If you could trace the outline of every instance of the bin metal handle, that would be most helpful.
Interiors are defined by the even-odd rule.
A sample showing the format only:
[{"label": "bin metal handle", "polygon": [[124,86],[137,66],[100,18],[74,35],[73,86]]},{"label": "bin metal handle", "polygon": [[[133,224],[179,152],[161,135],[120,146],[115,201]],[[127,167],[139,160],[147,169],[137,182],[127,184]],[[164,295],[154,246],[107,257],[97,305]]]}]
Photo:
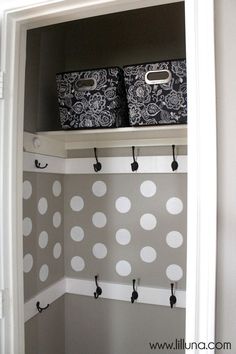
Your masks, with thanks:
[{"label": "bin metal handle", "polygon": [[150,85],[161,84],[169,83],[171,81],[172,77],[171,71],[166,69],[162,70],[158,70],[148,71],[145,75],[145,82]]},{"label": "bin metal handle", "polygon": [[88,91],[96,89],[97,85],[97,81],[93,78],[81,78],[83,79],[78,79],[76,82],[76,87],[78,91]]}]

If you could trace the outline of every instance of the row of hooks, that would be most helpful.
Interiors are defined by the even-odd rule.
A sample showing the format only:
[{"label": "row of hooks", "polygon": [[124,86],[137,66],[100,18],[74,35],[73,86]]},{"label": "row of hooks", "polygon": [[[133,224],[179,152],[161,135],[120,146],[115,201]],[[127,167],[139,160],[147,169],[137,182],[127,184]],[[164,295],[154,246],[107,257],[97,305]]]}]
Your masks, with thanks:
[{"label": "row of hooks", "polygon": [[[135,146],[132,146],[132,153],[133,161],[131,164],[131,168],[132,172],[137,171],[139,167],[139,165],[136,159],[135,154]],[[95,146],[94,151],[94,155],[96,162],[94,165],[93,163],[94,171],[97,172],[101,171],[102,167],[101,161],[100,163],[98,160],[97,153],[97,149]],[[176,160],[175,149],[175,145],[172,145],[172,150],[173,160],[171,164],[172,171],[176,171],[178,168],[178,163]],[[44,166],[41,166],[41,163],[37,160],[35,160],[35,167],[39,169],[45,169],[48,165],[49,164],[45,164]]]},{"label": "row of hooks", "polygon": [[[133,279],[132,282],[132,288],[133,290],[131,296],[131,301],[132,305],[135,301],[137,301],[139,295],[137,289],[137,283],[136,279]],[[171,283],[171,293],[169,299],[171,309],[172,308],[173,308],[177,301],[177,299],[174,293],[174,283]],[[94,298],[97,299],[102,295],[102,289],[98,284],[98,275],[95,276],[95,281],[96,289],[94,293]],[[40,302],[39,301],[36,303],[36,307],[39,313],[41,313],[47,309],[48,309],[49,305],[48,303],[47,306],[43,307],[40,306]]]},{"label": "row of hooks", "polygon": [[[98,284],[98,277],[96,274],[95,278],[96,290],[94,293],[94,298],[97,299],[98,299],[99,296],[102,295],[102,289]],[[131,298],[131,303],[134,303],[138,298],[138,293],[136,289],[135,290],[135,285],[136,281],[137,280],[133,279],[133,290]]]},{"label": "row of hooks", "polygon": [[[132,172],[138,171],[139,165],[136,159],[135,154],[135,146],[132,146],[132,155],[133,161],[131,164],[131,168]],[[176,145],[172,145],[172,152],[173,160],[171,164],[172,171],[176,171],[178,168],[178,162],[176,161],[175,146]],[[98,161],[97,152],[97,148],[94,148],[94,154],[96,161],[97,162],[93,165],[94,169],[95,172],[99,172],[102,168],[102,164]]]},{"label": "row of hooks", "polygon": [[[139,295],[138,294],[136,282],[136,279],[133,279],[132,282],[132,286],[133,290],[131,296],[131,303],[133,303],[137,300]],[[177,299],[174,293],[174,283],[171,283],[171,294],[169,298],[170,306],[172,309],[175,304],[176,304],[177,300]],[[98,275],[96,275],[95,278],[96,291],[94,293],[94,298],[97,299],[98,299],[101,294],[102,296],[102,289],[98,284]]]}]

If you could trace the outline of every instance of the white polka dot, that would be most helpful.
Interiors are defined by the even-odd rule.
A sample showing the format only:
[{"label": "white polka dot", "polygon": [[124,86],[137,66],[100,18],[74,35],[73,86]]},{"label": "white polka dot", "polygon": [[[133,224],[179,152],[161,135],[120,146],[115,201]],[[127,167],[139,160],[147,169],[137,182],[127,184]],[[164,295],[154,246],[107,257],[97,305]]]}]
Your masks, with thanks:
[{"label": "white polka dot", "polygon": [[85,267],[85,263],[83,258],[78,256],[76,256],[71,259],[71,266],[73,270],[78,272],[83,270]]},{"label": "white polka dot", "polygon": [[32,221],[29,217],[25,217],[23,221],[23,235],[25,236],[29,236],[32,231]]},{"label": "white polka dot", "polygon": [[38,210],[41,215],[44,215],[47,211],[48,207],[48,203],[46,197],[45,199],[44,197],[40,199],[38,203]]},{"label": "white polka dot", "polygon": [[156,184],[153,182],[149,180],[147,180],[142,183],[140,187],[140,191],[143,196],[148,198],[154,196],[156,193]]},{"label": "white polka dot", "polygon": [[169,246],[173,248],[177,248],[181,246],[183,242],[183,237],[181,233],[177,231],[172,231],[168,233],[166,237],[166,241],[168,245]]},{"label": "white polka dot", "polygon": [[124,245],[128,245],[130,243],[131,239],[131,235],[129,231],[130,230],[124,229],[119,229],[116,233],[116,239],[119,244]]},{"label": "white polka dot", "polygon": [[84,202],[82,197],[78,196],[75,196],[71,198],[70,204],[71,208],[73,211],[77,211],[77,212],[82,210],[84,206]]},{"label": "white polka dot", "polygon": [[141,227],[145,230],[149,230],[148,231],[152,230],[156,227],[157,223],[156,218],[153,214],[146,213],[148,214],[141,215],[143,216],[140,219],[140,223]]},{"label": "white polka dot", "polygon": [[104,244],[100,243],[98,243],[93,246],[93,254],[95,258],[102,259],[106,257],[107,255],[107,248]]},{"label": "white polka dot", "polygon": [[70,234],[72,239],[77,242],[79,242],[83,240],[84,236],[84,231],[81,227],[77,226],[74,226],[71,230]]},{"label": "white polka dot", "polygon": [[183,209],[183,204],[181,200],[178,198],[175,197],[171,198],[167,201],[166,206],[167,211],[171,214],[176,215],[181,213]]},{"label": "white polka dot", "polygon": [[61,184],[57,179],[56,182],[55,180],[52,187],[53,195],[56,197],[60,196],[61,192],[62,189]]},{"label": "white polka dot", "polygon": [[142,249],[140,252],[140,256],[143,261],[147,263],[151,263],[155,261],[157,254],[156,256],[156,252],[154,248],[147,246],[143,248]]},{"label": "white polka dot", "polygon": [[131,208],[131,204],[130,200],[126,197],[119,197],[116,201],[115,206],[116,204],[116,209],[121,213],[127,213],[130,209]]},{"label": "white polka dot", "polygon": [[61,256],[62,248],[61,244],[59,242],[55,244],[53,250],[53,255],[55,259],[57,259]]},{"label": "white polka dot", "polygon": [[27,200],[28,199],[31,197],[32,193],[32,185],[30,181],[26,180],[25,182],[24,180],[23,187],[23,199]]},{"label": "white polka dot", "polygon": [[124,260],[119,261],[116,265],[116,272],[121,276],[128,276],[131,272],[131,267],[130,263]]},{"label": "white polka dot", "polygon": [[46,231],[42,231],[39,236],[39,240],[38,241],[40,249],[41,247],[42,249],[47,247],[48,241],[48,233]]},{"label": "white polka dot", "polygon": [[61,213],[59,212],[55,212],[53,216],[53,224],[55,228],[58,228],[61,224]]},{"label": "white polka dot", "polygon": [[39,279],[43,282],[47,280],[49,273],[49,269],[48,265],[45,264],[41,266],[39,273]]},{"label": "white polka dot", "polygon": [[24,256],[23,263],[23,267],[24,273],[29,273],[31,270],[33,266],[33,258],[31,254],[27,254]]},{"label": "white polka dot", "polygon": [[107,221],[106,215],[104,213],[100,212],[97,212],[93,215],[92,220],[93,224],[98,228],[102,228],[106,225]]},{"label": "white polka dot", "polygon": [[105,183],[102,181],[97,181],[93,184],[92,189],[92,191],[95,196],[100,197],[104,196],[105,195],[107,191],[107,187]]},{"label": "white polka dot", "polygon": [[166,270],[166,274],[168,278],[172,281],[179,281],[183,276],[183,272],[182,268],[178,265],[174,264],[172,264],[168,266]]}]

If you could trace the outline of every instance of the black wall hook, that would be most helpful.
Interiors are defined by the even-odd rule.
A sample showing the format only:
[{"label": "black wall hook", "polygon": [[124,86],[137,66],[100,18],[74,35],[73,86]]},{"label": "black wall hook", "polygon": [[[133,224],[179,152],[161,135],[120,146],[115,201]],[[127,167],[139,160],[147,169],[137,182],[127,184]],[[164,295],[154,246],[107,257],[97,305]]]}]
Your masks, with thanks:
[{"label": "black wall hook", "polygon": [[98,149],[94,148],[94,153],[96,161],[96,164],[93,165],[95,173],[96,172],[97,172],[101,170],[102,168],[102,164],[98,161],[97,154],[97,150]]},{"label": "black wall hook", "polygon": [[171,164],[172,171],[174,171],[178,169],[178,162],[176,161],[175,154],[175,145],[172,145],[173,162]]},{"label": "black wall hook", "polygon": [[40,307],[40,303],[39,300],[36,304],[37,309],[39,313],[41,313],[49,307],[49,303],[46,307]]},{"label": "black wall hook", "polygon": [[139,165],[135,158],[135,148],[136,147],[132,146],[132,150],[133,162],[131,164],[131,169],[133,172],[138,170],[139,166]]},{"label": "black wall hook", "polygon": [[41,169],[45,169],[48,165],[47,163],[45,166],[41,166],[41,162],[40,164],[38,160],[35,160],[35,164],[36,168]]},{"label": "black wall hook", "polygon": [[134,301],[138,299],[138,293],[135,288],[135,284],[136,280],[134,278],[133,281],[133,290],[131,298],[131,303],[132,303],[136,302]]},{"label": "black wall hook", "polygon": [[96,292],[94,292],[94,298],[96,299],[102,294],[102,290],[101,287],[98,286],[98,277],[96,274],[95,278],[96,290]]},{"label": "black wall hook", "polygon": [[174,283],[171,283],[171,295],[169,299],[170,301],[170,306],[172,309],[174,304],[175,305],[177,301],[177,299],[175,295],[174,294]]}]

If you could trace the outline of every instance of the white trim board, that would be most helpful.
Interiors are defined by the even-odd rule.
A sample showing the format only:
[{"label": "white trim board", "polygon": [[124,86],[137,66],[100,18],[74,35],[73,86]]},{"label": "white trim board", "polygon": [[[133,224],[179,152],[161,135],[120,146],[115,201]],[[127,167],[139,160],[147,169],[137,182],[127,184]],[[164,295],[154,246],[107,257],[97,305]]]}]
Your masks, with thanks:
[{"label": "white trim board", "polygon": [[[176,159],[179,165],[178,169],[173,172],[171,168],[171,164],[173,160],[172,156],[143,156],[137,157],[139,167],[138,171],[134,172],[131,171],[131,163],[133,162],[132,157],[104,157],[99,159],[102,165],[102,170],[97,173],[94,170],[93,165],[95,162],[95,158],[78,158],[66,159],[24,152],[24,171],[27,172],[52,173],[67,174],[121,174],[136,173],[140,174],[149,173],[171,173],[176,174],[183,173],[187,173],[187,156],[177,156]],[[37,160],[44,166],[47,162],[49,166],[44,169],[39,169],[35,167],[35,160]]]},{"label": "white trim board", "polygon": [[[67,278],[63,278],[57,282],[41,292],[25,303],[24,308],[25,313],[24,318],[26,322],[39,313],[36,308],[37,301],[40,301],[40,305],[43,307],[52,303],[65,294],[81,295],[93,297],[96,287],[94,281],[81,279]],[[169,301],[170,293],[170,289],[146,287],[141,286],[137,288],[139,296],[136,302],[138,303],[156,305],[169,307],[170,305]],[[99,285],[102,289],[102,294],[99,298],[130,302],[131,296],[133,289],[131,285],[103,282],[99,282]],[[185,308],[185,290],[176,290],[175,293],[177,300],[175,307],[181,308]]]},{"label": "white trim board", "polygon": [[[66,160],[62,158],[49,156],[38,154],[24,152],[23,159],[23,171],[26,172],[47,173],[52,173],[65,174],[66,166],[65,167],[66,161]],[[48,164],[49,165],[45,168],[47,169],[42,169],[36,168],[35,164],[35,160],[38,160],[42,167],[46,164]]]}]

